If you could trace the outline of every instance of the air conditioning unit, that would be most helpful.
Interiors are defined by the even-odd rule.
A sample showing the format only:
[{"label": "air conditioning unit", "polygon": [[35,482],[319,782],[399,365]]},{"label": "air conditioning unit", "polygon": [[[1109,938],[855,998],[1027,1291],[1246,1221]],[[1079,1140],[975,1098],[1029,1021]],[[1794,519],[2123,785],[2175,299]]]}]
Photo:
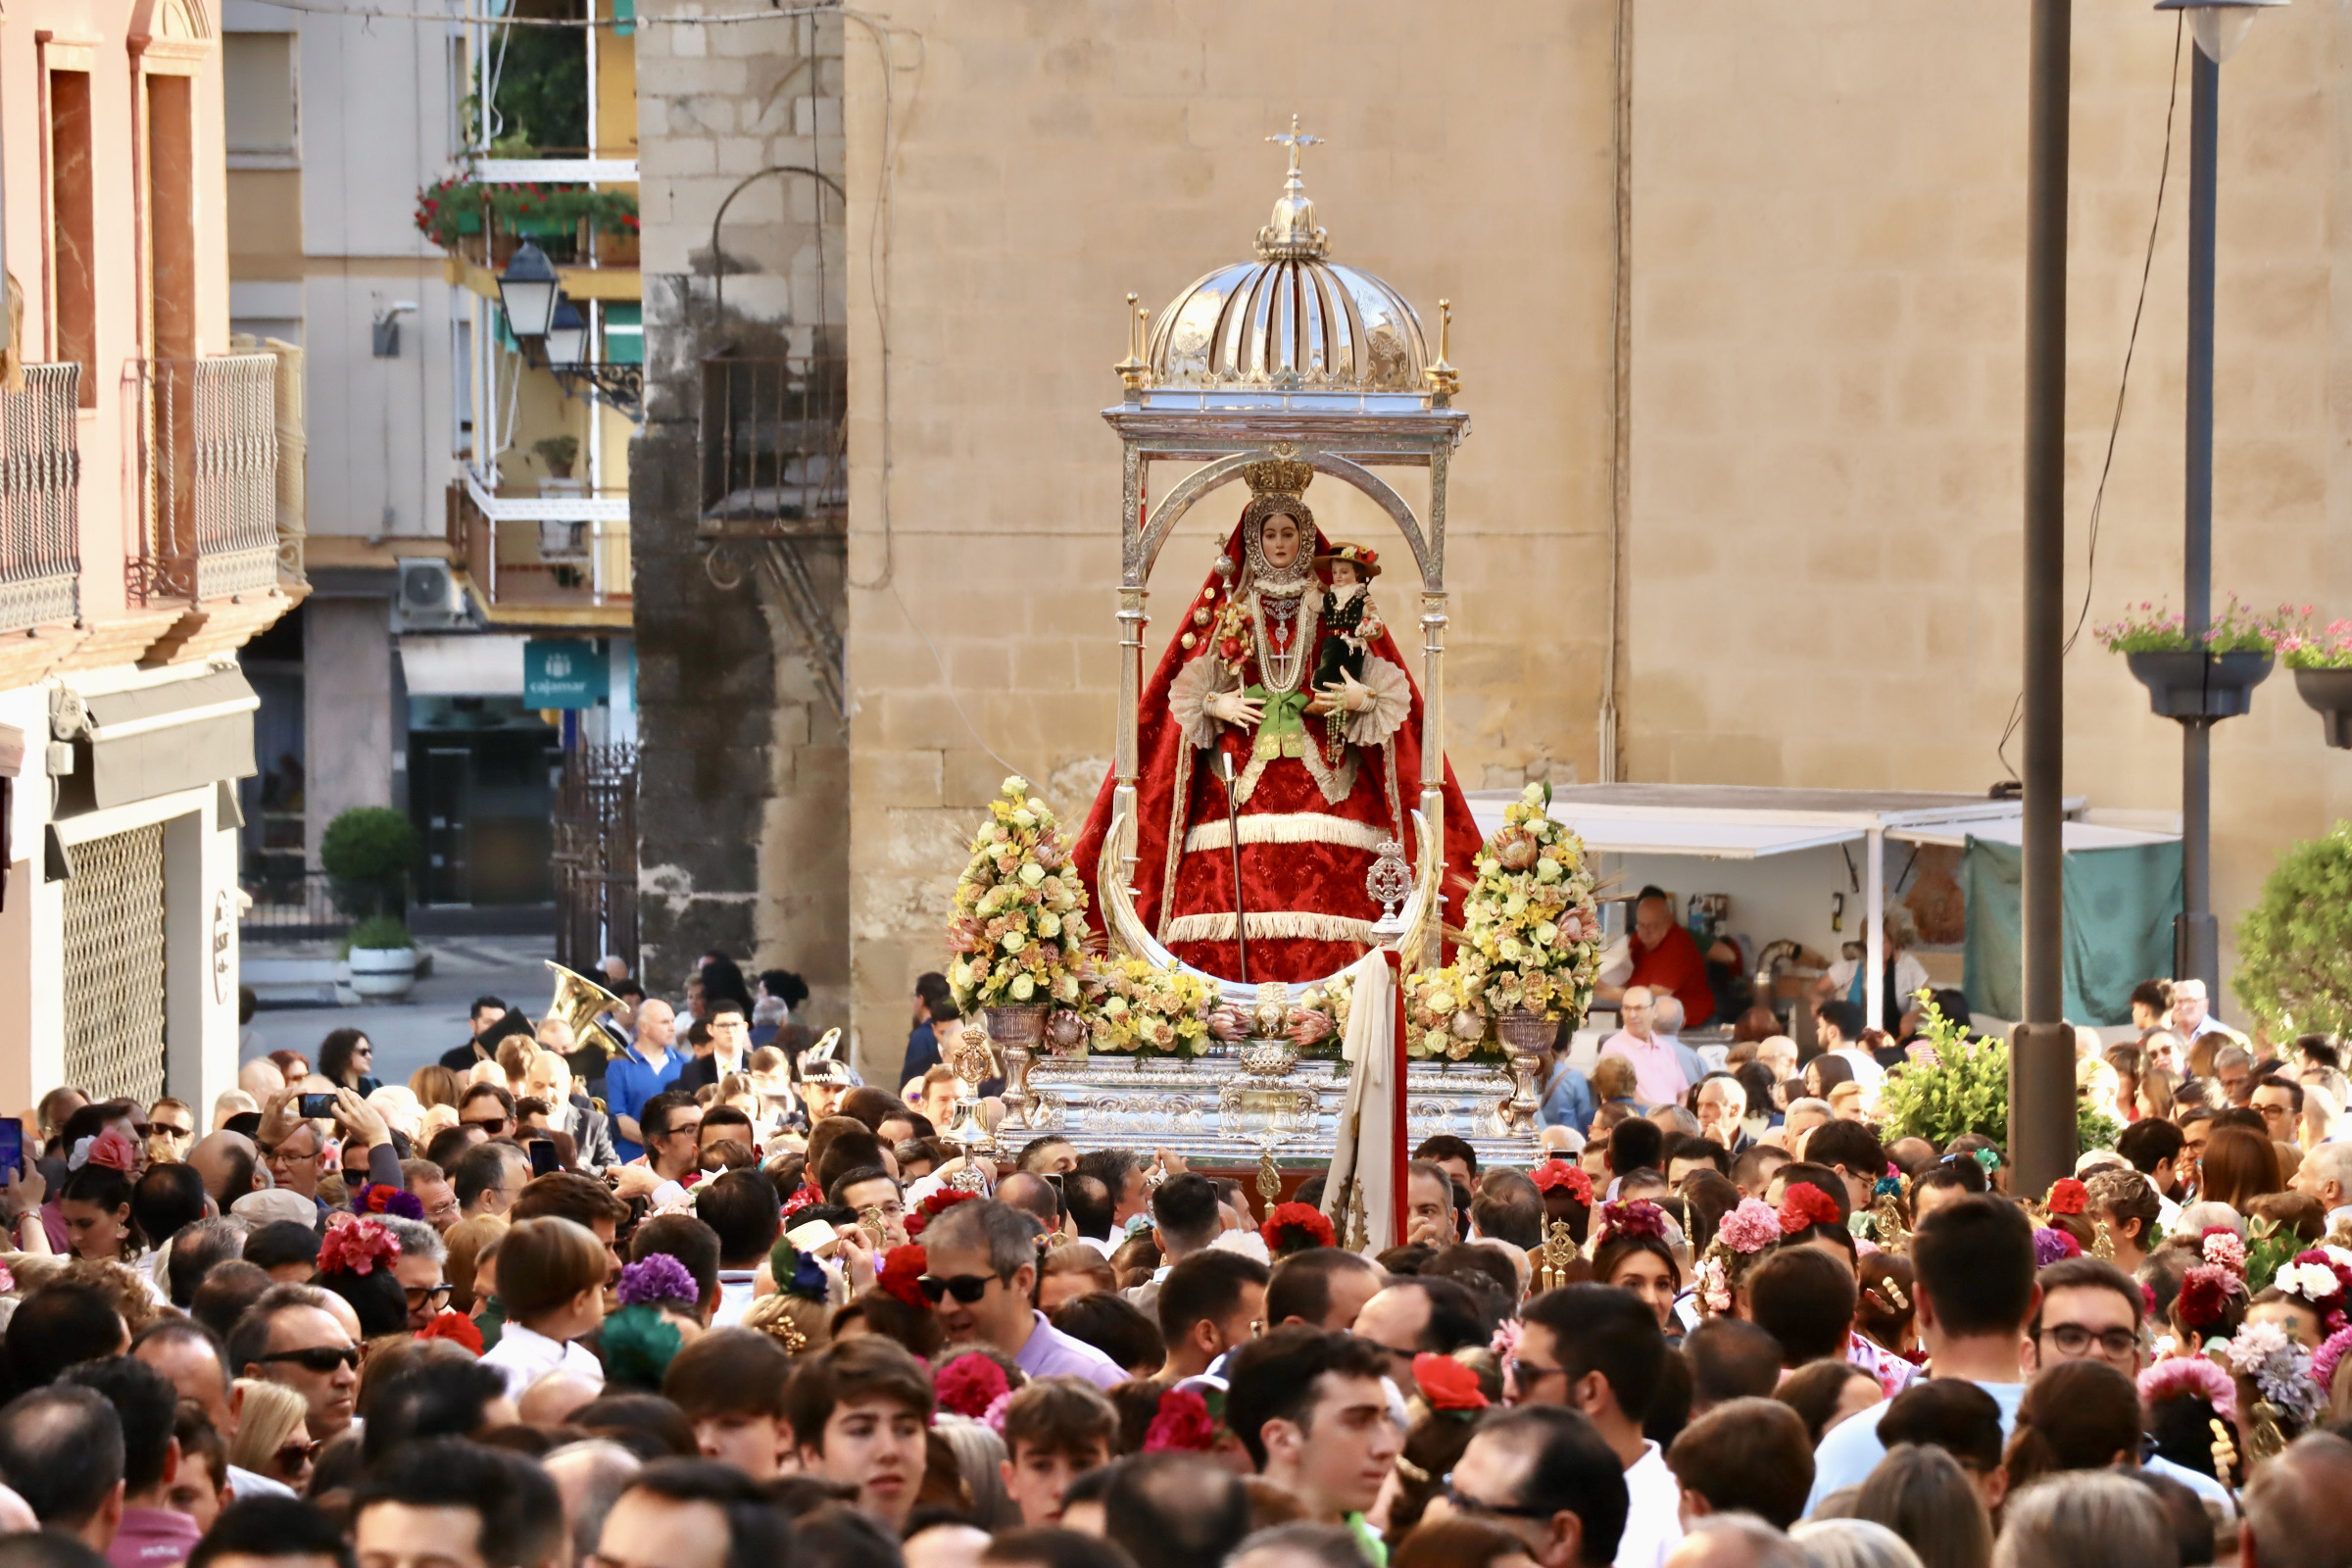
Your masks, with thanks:
[{"label": "air conditioning unit", "polygon": [[466,592],[448,563],[432,558],[403,558],[399,563],[398,596],[394,606],[395,627],[404,630],[444,629],[467,624],[469,617]]}]

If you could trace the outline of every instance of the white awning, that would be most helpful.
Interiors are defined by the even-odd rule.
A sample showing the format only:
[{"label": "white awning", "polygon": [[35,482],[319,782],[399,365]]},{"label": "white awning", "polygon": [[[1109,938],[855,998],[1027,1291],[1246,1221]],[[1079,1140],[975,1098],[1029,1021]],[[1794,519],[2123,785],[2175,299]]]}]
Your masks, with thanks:
[{"label": "white awning", "polygon": [[[1969,837],[2009,846],[2022,846],[2023,831],[2022,816],[1961,822],[1926,823],[1888,829],[1887,839],[1917,844],[1960,848]],[[2066,854],[2079,851],[2140,846],[2177,841],[2180,835],[2071,820],[2062,823],[2062,849]]]},{"label": "white awning", "polygon": [[406,687],[412,696],[520,696],[524,691],[523,645],[528,638],[520,634],[406,634],[398,639]]},{"label": "white awning", "polygon": [[[1591,852],[1606,854],[1658,854],[1724,859],[1749,859],[1861,840],[1865,835],[1860,827],[1818,822],[1791,823],[1728,820],[1698,815],[1624,814],[1583,812],[1564,803],[1555,802],[1548,814],[1576,831]],[[1469,803],[1482,838],[1500,829],[1507,800],[1471,798]]]}]

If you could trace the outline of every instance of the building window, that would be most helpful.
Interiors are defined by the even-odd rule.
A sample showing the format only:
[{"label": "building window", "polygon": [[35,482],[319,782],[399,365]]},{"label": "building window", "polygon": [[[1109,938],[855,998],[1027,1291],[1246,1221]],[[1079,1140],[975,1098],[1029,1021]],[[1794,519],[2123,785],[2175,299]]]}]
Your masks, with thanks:
[{"label": "building window", "polygon": [[49,72],[50,223],[52,360],[79,364],[79,404],[86,409],[96,405],[96,296],[91,86],[88,72],[56,70]]},{"label": "building window", "polygon": [[148,210],[151,232],[150,305],[153,336],[152,358],[170,362],[196,358],[196,271],[194,126],[192,117],[192,77],[172,74],[146,75]]},{"label": "building window", "polygon": [[294,35],[287,32],[231,32],[223,34],[222,49],[226,150],[232,159],[249,167],[295,160],[298,155]]}]

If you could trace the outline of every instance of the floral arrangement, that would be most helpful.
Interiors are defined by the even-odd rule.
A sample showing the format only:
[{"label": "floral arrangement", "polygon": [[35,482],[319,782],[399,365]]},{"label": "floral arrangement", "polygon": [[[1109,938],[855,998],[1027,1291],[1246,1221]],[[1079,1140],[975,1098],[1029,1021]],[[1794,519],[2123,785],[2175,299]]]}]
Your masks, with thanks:
[{"label": "floral arrangement", "polygon": [[2066,1231],[2048,1227],[2034,1229],[2033,1236],[2036,1269],[2046,1267],[2056,1262],[2082,1255],[2082,1250],[2078,1240]]},{"label": "floral arrangement", "polygon": [[2352,620],[2336,619],[2328,623],[2323,631],[2316,633],[2300,628],[2281,636],[2277,645],[2284,663],[2291,668],[2352,668]]},{"label": "floral arrangement", "polygon": [[769,1256],[770,1273],[781,1293],[819,1302],[827,1301],[830,1297],[830,1280],[821,1260],[794,1247],[788,1239],[780,1236]]},{"label": "floral arrangement", "polygon": [[979,1351],[969,1351],[954,1356],[938,1368],[934,1376],[938,1408],[977,1420],[986,1419],[992,1406],[1012,1392],[1004,1368],[993,1357]]},{"label": "floral arrangement", "polygon": [[2249,1380],[2263,1399],[2303,1428],[2317,1421],[2323,1407],[2322,1391],[2313,1378],[2314,1358],[2274,1323],[2258,1322],[2243,1325],[2234,1336],[2215,1348],[2234,1373]]},{"label": "floral arrangement", "polygon": [[2271,1282],[2272,1286],[2314,1306],[2331,1331],[2342,1326],[2348,1288],[2352,1288],[2352,1253],[2336,1248],[2316,1248],[2297,1252],[2291,1260],[2278,1269]]},{"label": "floral arrangement", "polygon": [[919,1237],[930,1222],[947,1209],[979,1196],[970,1192],[954,1188],[944,1188],[925,1197],[912,1214],[906,1217],[905,1228],[910,1238]]},{"label": "floral arrangement", "polygon": [[361,1189],[356,1210],[361,1213],[404,1218],[422,1222],[425,1216],[421,1200],[402,1188],[372,1182]]},{"label": "floral arrangement", "polygon": [[1658,1205],[1643,1200],[1634,1200],[1605,1202],[1600,1208],[1593,1238],[1594,1250],[1603,1243],[1621,1237],[1646,1237],[1668,1241],[1668,1217]]},{"label": "floral arrangement", "polygon": [[1499,1060],[1496,1053],[1481,1051],[1489,1028],[1464,970],[1457,964],[1416,971],[1403,977],[1401,986],[1407,1018],[1406,1051],[1410,1056],[1466,1060],[1479,1054]]},{"label": "floral arrangement", "polygon": [[967,1015],[976,1007],[1079,1002],[1087,896],[1075,869],[1070,867],[1055,817],[1043,800],[1028,794],[1028,782],[1016,775],[1004,779],[1000,798],[990,804],[991,819],[973,839],[970,860],[958,881],[947,941],[956,956],[948,976],[958,1008]]},{"label": "floral arrangement", "polygon": [[1190,1387],[1176,1387],[1162,1393],[1142,1444],[1142,1452],[1170,1451],[1208,1452],[1214,1445],[1217,1423],[1202,1394]]},{"label": "floral arrangement", "polygon": [[1740,1275],[1760,1255],[1783,1240],[1782,1219],[1770,1204],[1749,1197],[1720,1217],[1716,1240],[1709,1245],[1697,1267],[1694,1280],[1702,1309],[1711,1315],[1725,1315],[1734,1309],[1734,1289]]},{"label": "floral arrangement", "polygon": [[1594,1189],[1590,1175],[1577,1165],[1564,1160],[1552,1159],[1536,1166],[1530,1177],[1540,1193],[1563,1191],[1580,1205],[1590,1207],[1592,1201]]},{"label": "floral arrangement", "polygon": [[2249,610],[2232,594],[2224,608],[2210,615],[2204,639],[2191,640],[2182,614],[2147,601],[2127,609],[2121,619],[2094,627],[2094,637],[2112,653],[2187,651],[2198,648],[2214,654],[2236,652],[2270,652],[2298,630],[2312,607],[2282,607],[2269,617]]},{"label": "floral arrangement", "polygon": [[2187,1270],[2175,1303],[2176,1317],[2184,1328],[2197,1332],[2226,1320],[2234,1298],[2242,1298],[2246,1294],[2244,1282],[2237,1274],[2222,1264],[2200,1264]]},{"label": "floral arrangement", "polygon": [[1309,987],[1299,996],[1299,1006],[1305,1010],[1321,1013],[1330,1019],[1333,1027],[1332,1039],[1335,1044],[1345,1038],[1351,1010],[1352,986],[1344,972]]},{"label": "floral arrangement", "polygon": [[700,1292],[691,1273],[681,1261],[672,1255],[656,1252],[623,1267],[615,1294],[622,1308],[641,1304],[656,1306],[665,1300],[678,1302],[690,1309],[699,1306]]},{"label": "floral arrangement", "polygon": [[876,1285],[892,1298],[912,1308],[927,1311],[931,1304],[920,1284],[928,1268],[926,1250],[920,1244],[907,1244],[891,1248],[885,1254],[876,1276]]},{"label": "floral arrangement", "polygon": [[318,1261],[318,1273],[346,1273],[367,1276],[380,1265],[388,1272],[401,1256],[401,1245],[390,1229],[374,1219],[361,1219],[349,1224],[330,1227],[321,1239]]},{"label": "floral arrangement", "polygon": [[477,1357],[484,1353],[485,1346],[480,1328],[469,1316],[454,1310],[444,1309],[429,1320],[424,1328],[417,1330],[415,1337],[419,1340],[446,1339],[466,1348]]},{"label": "floral arrangement", "polygon": [[1091,1049],[1121,1054],[1193,1055],[1209,1039],[1205,1014],[1218,998],[1213,985],[1176,965],[1162,967],[1130,956],[1091,965],[1081,982]]},{"label": "floral arrangement", "polygon": [[97,1135],[77,1140],[73,1146],[67,1161],[69,1170],[78,1170],[86,1164],[95,1164],[126,1174],[136,1174],[139,1161],[138,1150],[119,1127],[109,1126]]},{"label": "floral arrangement", "polygon": [[1589,1006],[1598,972],[1600,945],[1593,877],[1578,835],[1546,814],[1550,794],[1548,784],[1529,784],[1519,800],[1504,808],[1504,825],[1485,843],[1475,862],[1476,878],[1464,899],[1462,935],[1456,962],[1465,999],[1482,1006],[1490,1018],[1515,1009],[1580,1021]]},{"label": "floral arrangement", "polygon": [[2210,1360],[2195,1356],[2175,1356],[2153,1363],[2138,1374],[2137,1385],[2143,1401],[2151,1406],[2162,1400],[2179,1397],[2202,1397],[2222,1420],[2235,1424],[2237,1406],[2235,1383],[2227,1372]]},{"label": "floral arrangement", "polygon": [[1795,1182],[1787,1187],[1777,1217],[1778,1228],[1783,1236],[1796,1236],[1818,1225],[1837,1227],[1842,1223],[1840,1207],[1833,1197],[1811,1182]]},{"label": "floral arrangement", "polygon": [[2053,1183],[2045,1197],[2044,1207],[2048,1214],[2071,1216],[2085,1213],[2088,1200],[2087,1189],[2083,1183],[2072,1177],[2064,1177]]},{"label": "floral arrangement", "polygon": [[[2008,1124],[2008,1049],[2005,1041],[1971,1036],[1967,1029],[1944,1015],[1924,987],[1913,999],[1920,1009],[1924,1050],[1916,1050],[1903,1071],[1889,1075],[1881,1089],[1882,1136],[1887,1143],[1908,1137],[1922,1138],[1941,1148],[1972,1132],[2005,1148]],[[2076,1121],[2079,1152],[2111,1147],[2121,1128],[2086,1099],[2078,1099]],[[1997,1157],[1986,1166],[1988,1174],[1999,1167]]]},{"label": "floral arrangement", "polygon": [[1293,1201],[1277,1204],[1261,1224],[1258,1232],[1276,1258],[1286,1257],[1294,1253],[1337,1245],[1336,1235],[1330,1220],[1314,1207],[1304,1203]]},{"label": "floral arrangement", "polygon": [[1476,1372],[1451,1356],[1422,1351],[1414,1356],[1412,1362],[1413,1378],[1425,1402],[1432,1410],[1465,1413],[1486,1409],[1489,1402]]},{"label": "floral arrangement", "polygon": [[540,232],[591,222],[608,231],[637,234],[641,223],[636,196],[622,190],[600,190],[583,185],[487,183],[452,176],[420,189],[413,218],[416,228],[441,249],[455,251],[463,234],[479,231],[486,205],[490,217],[512,231],[525,226]]}]

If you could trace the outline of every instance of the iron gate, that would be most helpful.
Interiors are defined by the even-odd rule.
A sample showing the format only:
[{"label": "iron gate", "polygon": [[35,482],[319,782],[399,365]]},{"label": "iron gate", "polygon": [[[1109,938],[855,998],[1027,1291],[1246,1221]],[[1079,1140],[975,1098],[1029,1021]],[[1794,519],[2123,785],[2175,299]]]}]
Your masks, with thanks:
[{"label": "iron gate", "polygon": [[604,955],[618,955],[635,973],[638,956],[637,883],[638,869],[636,812],[638,747],[625,745],[581,746],[564,754],[556,809],[553,858],[557,913],[557,961],[578,972],[592,975]]},{"label": "iron gate", "polygon": [[126,1098],[147,1105],[164,1093],[166,1078],[166,973],[164,828],[160,823],[91,840],[71,848],[73,873],[63,884],[63,997],[65,1033],[64,1081],[99,1101]]}]

